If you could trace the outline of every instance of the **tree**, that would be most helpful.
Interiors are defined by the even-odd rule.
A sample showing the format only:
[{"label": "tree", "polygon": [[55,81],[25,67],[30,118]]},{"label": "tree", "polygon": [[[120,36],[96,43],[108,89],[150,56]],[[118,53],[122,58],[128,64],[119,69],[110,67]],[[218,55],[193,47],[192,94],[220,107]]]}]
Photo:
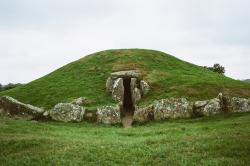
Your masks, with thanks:
[{"label": "tree", "polygon": [[225,68],[219,64],[217,63],[212,66],[214,67],[209,67],[205,66],[203,67],[214,72],[216,72],[220,74],[224,75],[225,71]]},{"label": "tree", "polygon": [[243,79],[245,80],[241,80],[248,83],[250,83],[250,79]]},{"label": "tree", "polygon": [[4,90],[3,89],[1,82],[0,85],[0,92]]},{"label": "tree", "polygon": [[23,84],[18,83],[16,84],[10,83],[4,86],[2,86],[2,91],[4,91],[15,88],[16,87],[23,85]]}]

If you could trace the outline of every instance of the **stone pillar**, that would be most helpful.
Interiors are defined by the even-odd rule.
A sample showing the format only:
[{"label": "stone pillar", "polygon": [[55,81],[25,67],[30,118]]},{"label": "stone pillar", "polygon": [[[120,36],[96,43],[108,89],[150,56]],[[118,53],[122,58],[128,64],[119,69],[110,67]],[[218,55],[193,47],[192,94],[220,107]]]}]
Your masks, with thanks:
[{"label": "stone pillar", "polygon": [[140,88],[142,92],[142,94],[143,96],[147,94],[150,89],[150,86],[143,80],[141,80],[140,83]]},{"label": "stone pillar", "polygon": [[121,78],[119,78],[115,80],[113,87],[112,94],[112,98],[118,103],[122,103],[123,105],[124,96],[124,92],[123,79]]},{"label": "stone pillar", "polygon": [[112,79],[109,77],[106,82],[106,91],[108,92],[112,92],[113,88],[113,83],[114,83]]}]

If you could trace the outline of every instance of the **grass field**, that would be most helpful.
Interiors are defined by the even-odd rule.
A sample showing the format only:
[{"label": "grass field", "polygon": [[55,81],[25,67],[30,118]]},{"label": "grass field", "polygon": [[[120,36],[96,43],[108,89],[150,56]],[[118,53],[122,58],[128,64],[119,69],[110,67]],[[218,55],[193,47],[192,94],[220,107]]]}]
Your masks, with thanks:
[{"label": "grass field", "polygon": [[189,165],[233,165],[237,166],[242,165],[250,165],[250,113],[236,113],[234,114],[225,114],[209,117],[205,117],[193,119],[186,119],[168,120],[157,122],[154,121],[143,124],[136,123],[132,129],[123,129],[121,125],[111,126],[86,122],[76,123],[64,123],[48,121],[37,121],[39,122],[25,121],[0,120],[0,165]]},{"label": "grass field", "polygon": [[81,97],[86,97],[92,101],[86,105],[87,109],[95,111],[96,108],[105,105],[110,105],[114,104],[111,98],[111,94],[105,91],[106,81],[111,72],[122,70],[140,70],[142,74],[142,78],[149,83],[151,89],[147,95],[138,104],[142,106],[152,104],[154,100],[158,100],[175,97],[176,98],[185,98],[190,101],[205,100],[214,98],[221,92],[226,95],[246,98],[250,98],[250,84],[240,81],[235,80],[213,72],[196,65],[186,62],[168,54],[158,51],[142,49],[123,49],[121,50],[109,50],[103,51],[89,55],[83,58],[64,66],[57,70],[39,79],[33,81],[25,85],[6,91],[0,93],[0,97],[6,95],[10,96],[22,102],[45,108],[45,110],[51,110],[57,103],[64,102],[70,102],[74,99]]}]

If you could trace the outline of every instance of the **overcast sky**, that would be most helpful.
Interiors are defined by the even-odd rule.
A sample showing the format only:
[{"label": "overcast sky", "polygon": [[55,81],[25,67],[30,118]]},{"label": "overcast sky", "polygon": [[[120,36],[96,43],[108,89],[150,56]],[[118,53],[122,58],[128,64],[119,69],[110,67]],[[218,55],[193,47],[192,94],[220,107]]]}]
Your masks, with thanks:
[{"label": "overcast sky", "polygon": [[211,0],[207,1],[201,0],[0,0],[0,83],[5,84],[12,82],[15,83],[27,83],[45,75],[71,62],[79,59],[89,54],[100,51],[109,49],[132,48],[141,48],[158,50],[175,56],[181,59],[200,66],[211,66],[215,63],[219,63],[226,68],[226,76],[236,79],[250,79],[250,0]]}]

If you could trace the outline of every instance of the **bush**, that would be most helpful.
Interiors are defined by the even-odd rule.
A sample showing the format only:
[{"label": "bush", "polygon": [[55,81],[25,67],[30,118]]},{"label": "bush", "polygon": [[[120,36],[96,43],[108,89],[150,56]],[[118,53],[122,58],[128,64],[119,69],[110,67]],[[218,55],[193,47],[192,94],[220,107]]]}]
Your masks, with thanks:
[{"label": "bush", "polygon": [[225,68],[219,64],[214,64],[214,66],[213,67],[209,67],[205,66],[203,67],[214,72],[216,72],[223,75],[225,74]]},{"label": "bush", "polygon": [[16,84],[10,83],[4,86],[1,84],[0,85],[0,92],[3,91],[4,91],[15,88],[16,87],[23,85],[24,84],[18,83]]}]

